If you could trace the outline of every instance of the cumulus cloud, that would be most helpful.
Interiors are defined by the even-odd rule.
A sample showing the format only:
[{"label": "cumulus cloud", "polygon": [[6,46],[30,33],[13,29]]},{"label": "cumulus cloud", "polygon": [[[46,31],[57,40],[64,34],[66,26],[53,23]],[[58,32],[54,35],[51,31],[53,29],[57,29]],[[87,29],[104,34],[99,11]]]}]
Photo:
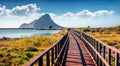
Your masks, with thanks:
[{"label": "cumulus cloud", "polygon": [[29,5],[17,6],[16,7],[12,9],[10,13],[13,15],[18,15],[23,16],[33,14],[40,10],[41,9],[37,7],[36,4],[27,4]]},{"label": "cumulus cloud", "polygon": [[63,17],[73,17],[75,15],[73,13],[69,12],[65,13],[67,14],[63,14]]},{"label": "cumulus cloud", "polygon": [[75,16],[80,17],[87,18],[95,16],[94,15],[94,14],[88,10],[84,10],[75,14],[77,15]]},{"label": "cumulus cloud", "polygon": [[[0,17],[1,21],[0,21],[1,23],[0,24],[4,23],[2,24],[4,25],[0,25],[0,27],[2,26],[3,28],[5,24],[6,25],[7,22],[9,26],[10,25],[12,22],[15,26],[14,27],[17,27],[21,24],[24,23],[28,23],[34,20],[39,18],[43,15],[47,13],[41,13],[37,11],[40,11],[40,7],[39,7],[35,4],[28,4],[26,5],[18,6],[11,8],[13,9],[9,9],[5,6],[1,6],[0,4],[0,16],[6,16],[1,18]],[[107,15],[111,15],[115,12],[114,11],[106,10],[100,10],[93,12],[92,12],[88,10],[83,10],[81,11],[80,11],[76,13],[68,12],[61,15],[58,15],[54,13],[48,13],[56,23],[62,26],[69,26],[69,27],[73,26],[77,27],[76,26],[80,27],[78,26],[83,25],[87,26],[89,21],[90,24],[90,20],[92,25],[93,23],[93,21],[97,18],[95,17],[100,17],[100,19],[102,15],[104,18],[104,14],[105,16]],[[13,27],[13,26],[12,24],[10,27]]]},{"label": "cumulus cloud", "polygon": [[[56,23],[62,26],[74,27],[72,26],[77,27],[83,26],[81,27],[86,26],[88,26],[88,22],[91,26],[92,25],[94,20],[97,19],[102,18],[103,20],[105,16],[106,16],[110,17],[107,15],[111,15],[115,12],[114,11],[104,10],[100,10],[93,12],[92,12],[88,10],[83,10],[77,13],[68,12],[62,15],[58,16],[57,16],[53,18]],[[98,17],[100,18],[97,18]],[[97,20],[96,21],[97,23]]]},{"label": "cumulus cloud", "polygon": [[56,17],[57,15],[53,13],[49,13],[50,16],[52,17]]},{"label": "cumulus cloud", "polygon": [[6,13],[6,9],[7,11],[6,6],[0,6],[0,15],[5,15]]},{"label": "cumulus cloud", "polygon": [[88,10],[83,10],[77,13],[68,12],[60,16],[57,17],[62,18],[68,18],[66,19],[73,18],[71,19],[75,18],[79,18],[77,19],[82,18],[83,18],[87,19],[85,18],[89,19],[99,16],[106,15],[110,15],[114,13],[114,11],[103,10],[99,10],[95,12],[92,12]]},{"label": "cumulus cloud", "polygon": [[29,4],[27,5],[17,6],[11,9],[7,9],[6,6],[0,6],[0,15],[6,15],[6,16],[10,15],[21,16],[25,16],[37,13],[40,9],[39,6],[38,8],[36,4]]},{"label": "cumulus cloud", "polygon": [[102,10],[98,10],[100,11],[97,11],[93,13],[95,17],[96,16],[100,16],[105,14],[110,15],[114,13],[114,11]]},{"label": "cumulus cloud", "polygon": [[[7,9],[6,6],[0,6],[0,16],[10,16],[8,15],[17,16],[26,16],[35,14],[40,15],[42,15],[46,13],[41,13],[37,12],[40,11],[40,7],[36,7],[38,6],[35,4],[29,4],[27,5],[17,6],[11,9]],[[68,19],[71,18],[86,18],[90,19],[97,16],[108,15],[110,15],[114,13],[114,11],[103,10],[99,10],[95,12],[92,12],[88,10],[83,10],[77,13],[68,12],[60,16],[57,16],[57,15],[53,13],[49,13],[51,17],[56,17]]]}]

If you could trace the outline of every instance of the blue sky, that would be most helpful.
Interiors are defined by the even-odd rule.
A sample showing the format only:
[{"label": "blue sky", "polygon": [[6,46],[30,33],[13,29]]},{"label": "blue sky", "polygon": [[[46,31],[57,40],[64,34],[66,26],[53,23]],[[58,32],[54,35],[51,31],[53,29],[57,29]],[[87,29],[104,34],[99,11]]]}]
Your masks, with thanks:
[{"label": "blue sky", "polygon": [[113,26],[120,25],[120,7],[119,9],[120,4],[120,0],[15,0],[0,0],[0,28],[15,28],[20,26],[20,24],[24,23],[28,23],[34,20],[35,19],[37,19],[46,13],[50,14],[51,17],[55,22],[56,23],[62,26],[69,27],[85,27],[89,26],[94,27],[109,27]]}]

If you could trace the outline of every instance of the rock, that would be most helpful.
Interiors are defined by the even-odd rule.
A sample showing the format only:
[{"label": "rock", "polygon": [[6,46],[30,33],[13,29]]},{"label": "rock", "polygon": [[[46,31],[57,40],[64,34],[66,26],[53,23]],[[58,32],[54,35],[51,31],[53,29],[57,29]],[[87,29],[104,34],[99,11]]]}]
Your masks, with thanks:
[{"label": "rock", "polygon": [[51,27],[54,28],[62,28],[62,27],[58,25],[53,21],[49,15],[50,14],[46,14],[42,16],[38,19],[36,20],[35,20],[28,24],[25,23],[20,26],[19,28],[39,28],[46,29],[44,28],[50,29]]},{"label": "rock", "polygon": [[3,36],[0,40],[4,40],[11,39]]}]

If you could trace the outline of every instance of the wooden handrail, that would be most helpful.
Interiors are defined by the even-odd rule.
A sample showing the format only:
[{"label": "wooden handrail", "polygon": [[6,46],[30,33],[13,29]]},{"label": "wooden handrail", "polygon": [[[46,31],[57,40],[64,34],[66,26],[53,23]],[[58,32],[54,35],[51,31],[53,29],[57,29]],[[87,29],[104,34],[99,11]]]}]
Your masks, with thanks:
[{"label": "wooden handrail", "polygon": [[[120,51],[120,50],[117,49],[106,44],[92,36],[87,34],[84,32],[80,33],[82,34],[81,37],[83,41],[86,45],[90,51],[92,55],[96,61],[97,64],[101,66],[101,63],[104,65],[108,66],[108,64],[111,66],[112,64],[111,60],[112,61],[113,61],[115,66],[120,66],[120,61],[119,63],[120,57],[119,59]],[[94,52],[91,52],[91,48],[92,50]],[[115,60],[112,59],[113,57],[114,59]],[[109,61],[106,60],[107,58],[108,60]],[[112,53],[113,52],[115,53]]]},{"label": "wooden handrail", "polygon": [[[62,46],[65,45],[67,40],[68,40],[67,37],[68,31],[63,37],[54,44],[48,49],[42,53],[38,55],[25,64],[23,65],[26,66],[32,66],[38,61],[39,61],[38,65],[40,66],[44,66],[43,63],[43,56],[46,55],[46,65],[49,66],[50,66],[51,62],[50,61],[50,56],[52,59],[52,63],[53,65],[55,61],[53,61],[59,57],[57,57],[59,53],[60,51],[61,53],[61,49],[65,48]],[[51,54],[53,55],[50,55],[50,50],[52,53]],[[53,57],[56,56],[55,58]],[[62,43],[62,44],[61,45],[61,43]],[[62,51],[63,51],[63,50],[62,49]],[[55,53],[54,54],[54,52],[55,52]]]},{"label": "wooden handrail", "polygon": [[91,48],[98,56],[102,61],[105,65],[105,66],[109,66],[109,65],[106,61],[98,52],[99,51],[95,51],[97,50],[86,40],[83,36],[82,38]]},{"label": "wooden handrail", "polygon": [[[92,55],[95,61],[96,59],[96,64],[99,66],[111,66],[112,62],[110,61],[114,61],[114,66],[120,66],[120,50],[117,49],[106,44],[92,36],[85,33],[86,32],[82,32],[74,31],[73,29],[73,34],[75,34],[80,37],[80,38],[83,42],[91,54],[91,57]],[[38,60],[38,65],[40,66],[44,66],[43,62],[43,61],[44,58],[42,57],[46,56],[46,61],[45,60],[44,62],[46,62],[46,65],[47,66],[65,66],[63,65],[65,60],[63,59],[65,59],[69,44],[69,39],[67,35],[68,35],[68,31],[63,37],[48,49],[41,54],[38,55],[31,60],[27,63],[26,62],[25,66],[33,66]],[[113,55],[114,53],[114,57]]]},{"label": "wooden handrail", "polygon": [[119,50],[114,47],[110,46],[103,42],[98,39],[97,39],[94,37],[84,32],[83,33],[91,37],[103,45],[111,49],[113,49],[111,50],[120,54],[120,50]]},{"label": "wooden handrail", "polygon": [[[67,40],[65,42],[61,50],[59,53],[56,60],[55,61],[53,65],[53,66],[56,66],[58,61],[59,61],[59,59],[62,59],[63,57],[62,58],[60,57],[62,54],[65,55],[65,53],[66,51],[64,52],[63,51],[65,50],[65,48],[67,48],[68,47],[68,43],[67,42],[68,42],[68,37]],[[65,60],[63,59],[63,60]],[[62,60],[61,60],[62,61]]]}]

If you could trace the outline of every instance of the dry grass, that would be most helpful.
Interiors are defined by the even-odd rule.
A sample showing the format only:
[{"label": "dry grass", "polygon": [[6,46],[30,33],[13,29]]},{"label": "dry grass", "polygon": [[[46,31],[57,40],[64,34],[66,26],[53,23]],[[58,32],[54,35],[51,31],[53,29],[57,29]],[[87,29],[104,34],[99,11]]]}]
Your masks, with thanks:
[{"label": "dry grass", "polygon": [[85,32],[100,40],[109,45],[117,48],[120,49],[120,26],[114,26],[116,27],[106,28],[77,28],[76,30],[80,31],[81,32]]},{"label": "dry grass", "polygon": [[89,34],[104,42],[109,45],[113,46],[117,48],[120,48],[120,34],[116,34],[115,32],[111,32],[110,34],[106,34],[102,33],[102,34],[98,32],[93,32],[95,33],[91,32],[88,32]]},{"label": "dry grass", "polygon": [[48,48],[53,44],[59,39],[66,33],[66,30],[64,30],[56,34],[48,35],[39,36],[35,36],[28,38],[16,39],[4,40],[0,41],[0,66],[20,66],[28,61],[32,58],[36,56],[38,54],[42,52]]}]

